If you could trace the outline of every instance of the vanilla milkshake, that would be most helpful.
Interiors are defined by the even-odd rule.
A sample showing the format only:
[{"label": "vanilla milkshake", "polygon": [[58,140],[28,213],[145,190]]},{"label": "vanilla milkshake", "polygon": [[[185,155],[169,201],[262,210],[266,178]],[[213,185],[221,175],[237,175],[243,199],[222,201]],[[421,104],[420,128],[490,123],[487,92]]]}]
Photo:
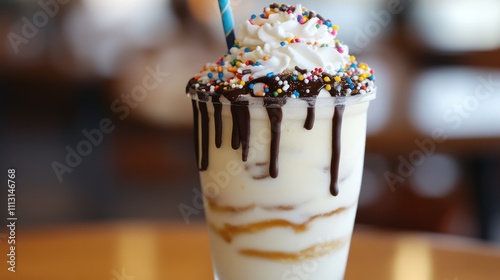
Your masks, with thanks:
[{"label": "vanilla milkshake", "polygon": [[302,279],[324,280],[343,279],[361,183],[366,133],[366,114],[369,102],[375,97],[374,74],[367,64],[357,62],[355,57],[349,55],[348,47],[336,38],[338,27],[314,12],[299,5],[272,4],[264,9],[262,14],[254,15],[238,29],[235,45],[217,63],[209,63],[188,83],[187,92],[191,97],[194,115],[197,163],[200,173],[216,279],[225,280],[253,280]]}]

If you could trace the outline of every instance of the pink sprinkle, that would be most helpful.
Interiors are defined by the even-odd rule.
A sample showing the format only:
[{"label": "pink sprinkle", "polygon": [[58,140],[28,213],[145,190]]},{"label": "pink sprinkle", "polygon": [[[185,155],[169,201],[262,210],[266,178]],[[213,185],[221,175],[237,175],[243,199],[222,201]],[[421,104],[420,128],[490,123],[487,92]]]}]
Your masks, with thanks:
[{"label": "pink sprinkle", "polygon": [[336,31],[334,30],[330,33],[334,36],[336,35]]},{"label": "pink sprinkle", "polygon": [[295,40],[296,43],[300,43],[302,41],[298,38],[296,39]]},{"label": "pink sprinkle", "polygon": [[303,20],[302,18],[299,22],[302,24],[306,23],[305,22],[304,18]]},{"label": "pink sprinkle", "polygon": [[312,76],[308,76],[307,79],[311,81],[312,81],[313,77]]},{"label": "pink sprinkle", "polygon": [[292,14],[292,12],[290,9],[288,10],[287,11],[288,14]]},{"label": "pink sprinkle", "polygon": [[323,21],[322,20],[318,20],[318,24],[322,25],[323,23]]},{"label": "pink sprinkle", "polygon": [[341,48],[339,48],[337,49],[339,53],[343,53],[345,51]]}]

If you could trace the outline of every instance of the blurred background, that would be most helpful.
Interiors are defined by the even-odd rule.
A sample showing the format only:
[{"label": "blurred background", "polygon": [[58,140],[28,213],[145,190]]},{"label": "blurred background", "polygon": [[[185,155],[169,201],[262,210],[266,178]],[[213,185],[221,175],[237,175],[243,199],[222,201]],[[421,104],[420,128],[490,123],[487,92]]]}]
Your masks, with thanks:
[{"label": "blurred background", "polygon": [[[208,61],[215,61],[226,51],[216,0],[72,0],[32,1],[5,0],[0,2],[0,169],[17,168],[17,211],[23,227],[35,227],[98,221],[133,219],[186,221],[178,207],[185,205],[195,208],[189,221],[203,221],[203,213],[193,206],[194,190],[199,184],[193,148],[191,106],[184,93],[187,81]],[[357,223],[397,230],[414,230],[469,236],[500,243],[500,0],[444,0],[392,1],[380,0],[330,1],[301,1],[340,26],[339,38],[351,45],[351,52],[377,71],[378,97],[370,107],[365,171]],[[232,1],[236,23],[242,23],[254,10],[257,14],[269,1],[238,1]],[[140,97],[138,102],[130,100],[130,93]],[[2,187],[0,197],[6,197],[6,187]],[[145,77],[151,77],[146,90]]]}]

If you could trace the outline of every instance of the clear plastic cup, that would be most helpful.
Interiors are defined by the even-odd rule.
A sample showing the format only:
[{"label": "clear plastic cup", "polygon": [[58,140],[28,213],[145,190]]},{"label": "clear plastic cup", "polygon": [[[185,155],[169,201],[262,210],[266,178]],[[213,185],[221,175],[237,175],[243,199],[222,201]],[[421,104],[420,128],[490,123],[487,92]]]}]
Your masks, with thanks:
[{"label": "clear plastic cup", "polygon": [[261,98],[255,98],[235,105],[221,99],[200,101],[194,94],[192,98],[195,120],[196,148],[205,207],[205,213],[209,231],[215,279],[222,280],[334,280],[343,279],[356,212],[362,176],[365,145],[368,102],[376,96],[373,92],[363,96],[341,97],[319,97],[315,100],[287,99],[285,106],[273,105]]}]

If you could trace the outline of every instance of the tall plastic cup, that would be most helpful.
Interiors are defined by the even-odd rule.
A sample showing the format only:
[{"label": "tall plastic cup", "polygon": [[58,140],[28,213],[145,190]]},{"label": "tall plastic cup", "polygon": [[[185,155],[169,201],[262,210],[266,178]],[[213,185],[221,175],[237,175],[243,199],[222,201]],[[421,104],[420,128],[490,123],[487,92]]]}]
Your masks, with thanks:
[{"label": "tall plastic cup", "polygon": [[310,100],[288,98],[279,104],[271,104],[263,98],[230,103],[213,97],[209,100],[199,100],[196,95],[191,94],[195,123],[196,151],[204,199],[206,220],[209,230],[215,279],[222,280],[338,280],[343,279],[356,212],[362,176],[365,145],[368,102],[376,96],[372,93],[349,97],[320,97]]}]

